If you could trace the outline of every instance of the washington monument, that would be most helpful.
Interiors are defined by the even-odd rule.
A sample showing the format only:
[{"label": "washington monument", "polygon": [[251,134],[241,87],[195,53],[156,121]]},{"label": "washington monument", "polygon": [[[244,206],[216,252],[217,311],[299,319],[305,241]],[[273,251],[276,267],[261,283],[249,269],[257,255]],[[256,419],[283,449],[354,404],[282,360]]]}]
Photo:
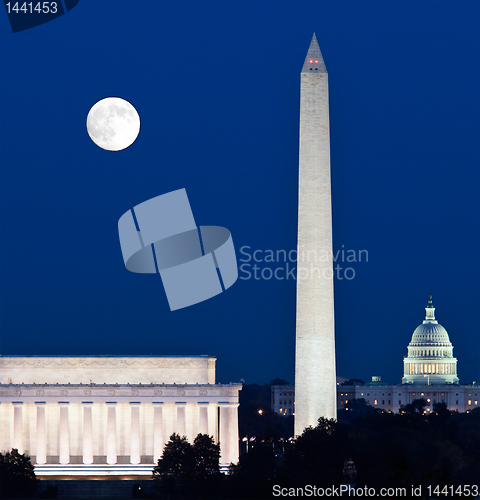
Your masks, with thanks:
[{"label": "washington monument", "polygon": [[299,175],[297,294],[295,391],[295,435],[300,435],[308,425],[316,426],[319,417],[336,418],[336,380],[334,324],[333,263],[331,197],[328,80],[328,74],[314,33],[301,73]]}]

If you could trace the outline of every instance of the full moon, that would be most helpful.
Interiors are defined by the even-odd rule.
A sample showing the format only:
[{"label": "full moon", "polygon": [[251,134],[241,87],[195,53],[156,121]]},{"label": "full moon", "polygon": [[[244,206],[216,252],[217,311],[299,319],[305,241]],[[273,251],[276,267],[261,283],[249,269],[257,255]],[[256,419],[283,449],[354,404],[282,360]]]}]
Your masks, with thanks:
[{"label": "full moon", "polygon": [[99,101],[93,105],[88,114],[87,119],[87,130],[90,137],[94,143],[103,149],[111,151],[117,151],[125,149],[131,145],[137,138],[140,128],[140,118],[135,108],[127,101],[123,99],[115,97],[109,97]]}]

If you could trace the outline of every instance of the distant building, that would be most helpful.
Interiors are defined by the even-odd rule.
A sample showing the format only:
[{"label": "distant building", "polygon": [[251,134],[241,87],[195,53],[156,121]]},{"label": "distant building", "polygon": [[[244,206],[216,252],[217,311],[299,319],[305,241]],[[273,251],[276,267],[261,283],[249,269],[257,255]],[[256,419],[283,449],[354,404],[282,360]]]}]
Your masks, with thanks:
[{"label": "distant building", "polygon": [[[435,319],[431,295],[430,294],[424,322],[414,330],[408,349],[408,355],[404,359],[404,374],[401,384],[394,385],[382,382],[380,376],[373,376],[372,381],[362,385],[340,385],[337,377],[337,409],[348,408],[348,403],[355,399],[365,399],[366,403],[374,407],[397,413],[404,406],[417,399],[425,399],[427,403],[426,412],[432,411],[435,403],[444,402],[451,411],[465,412],[480,406],[480,386],[476,384],[460,385],[457,373],[457,360],[453,355],[453,346],[445,329]],[[272,386],[272,411],[282,415],[294,415],[295,395],[294,386]]]},{"label": "distant building", "polygon": [[417,399],[423,399],[427,401],[426,411],[431,412],[435,403],[445,402],[449,410],[463,412],[467,411],[480,406],[480,385],[474,384],[465,385],[451,384],[428,384],[425,378],[424,384],[403,384],[393,385],[380,382],[373,382],[362,385],[337,387],[337,409],[348,407],[348,403],[355,399],[364,399],[371,406],[398,413],[401,407],[406,405]]},{"label": "distant building", "polygon": [[[271,387],[271,407],[274,412],[285,416],[290,415],[294,415],[295,411],[295,387],[292,385],[275,385]],[[337,386],[348,380],[340,377],[335,377]]]},{"label": "distant building", "polygon": [[287,416],[294,415],[295,411],[295,387],[292,385],[273,385],[271,388],[271,407],[274,412],[281,415]]}]

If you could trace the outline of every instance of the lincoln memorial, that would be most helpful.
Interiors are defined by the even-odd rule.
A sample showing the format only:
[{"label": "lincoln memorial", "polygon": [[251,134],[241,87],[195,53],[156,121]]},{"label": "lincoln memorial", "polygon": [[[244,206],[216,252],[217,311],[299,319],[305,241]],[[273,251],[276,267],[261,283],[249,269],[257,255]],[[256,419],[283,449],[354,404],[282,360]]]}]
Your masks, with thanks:
[{"label": "lincoln memorial", "polygon": [[208,356],[163,357],[143,356],[128,357],[100,356],[66,357],[44,356],[0,357],[0,451],[5,452],[15,448],[31,457],[38,478],[90,478],[110,476],[120,479],[150,475],[170,436],[174,432],[187,437],[191,444],[198,433],[209,434],[221,445],[221,466],[238,462],[238,411],[240,384],[215,384],[215,358]]}]

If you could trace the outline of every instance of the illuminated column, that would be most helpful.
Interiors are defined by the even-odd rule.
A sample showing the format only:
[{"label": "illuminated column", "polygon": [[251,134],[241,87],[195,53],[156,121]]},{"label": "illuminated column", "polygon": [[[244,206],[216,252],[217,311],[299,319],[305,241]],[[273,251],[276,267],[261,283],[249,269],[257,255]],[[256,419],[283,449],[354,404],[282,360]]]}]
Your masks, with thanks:
[{"label": "illuminated column", "polygon": [[208,435],[208,403],[199,402],[199,407],[199,433]]},{"label": "illuminated column", "polygon": [[107,441],[106,445],[107,453],[107,464],[117,464],[116,435],[116,402],[107,402]]},{"label": "illuminated column", "polygon": [[83,433],[83,464],[90,465],[88,464],[93,464],[93,434],[92,411],[93,403],[88,402],[84,402],[83,405],[84,410]]},{"label": "illuminated column", "polygon": [[22,410],[23,402],[13,402],[14,410],[14,431],[13,448],[16,448],[20,454],[23,454],[23,417]]},{"label": "illuminated column", "polygon": [[186,420],[185,409],[186,403],[176,403],[177,413],[177,432],[180,436],[184,436],[186,433]]},{"label": "illuminated column", "polygon": [[220,403],[220,455],[221,453],[220,462],[222,464],[238,463],[239,448],[238,450],[238,428],[237,411],[238,405],[236,404]]},{"label": "illuminated column", "polygon": [[37,425],[36,448],[36,464],[46,464],[46,439],[45,416],[45,409],[46,403],[42,402],[38,402],[34,404],[36,404],[37,412]]},{"label": "illuminated column", "polygon": [[229,464],[228,460],[229,452],[228,447],[229,441],[228,436],[229,426],[229,422],[228,405],[220,405],[220,431],[219,435],[220,453],[220,463],[225,464]]},{"label": "illuminated column", "polygon": [[162,407],[163,403],[154,403],[154,419],[153,454],[154,454],[153,459],[155,463],[161,456],[163,452],[164,443],[163,418],[163,409]]},{"label": "illuminated column", "polygon": [[239,451],[238,418],[238,404],[234,404],[229,406],[229,450],[230,454],[229,459],[229,463],[233,462],[234,463],[238,463]]},{"label": "illuminated column", "polygon": [[140,420],[139,413],[140,403],[134,403],[130,402],[131,412],[131,438],[130,461],[131,464],[140,464]]},{"label": "illuminated column", "polygon": [[59,402],[60,410],[60,424],[59,447],[59,460],[60,464],[68,464],[70,460],[70,446],[69,425],[68,414],[69,402]]}]

